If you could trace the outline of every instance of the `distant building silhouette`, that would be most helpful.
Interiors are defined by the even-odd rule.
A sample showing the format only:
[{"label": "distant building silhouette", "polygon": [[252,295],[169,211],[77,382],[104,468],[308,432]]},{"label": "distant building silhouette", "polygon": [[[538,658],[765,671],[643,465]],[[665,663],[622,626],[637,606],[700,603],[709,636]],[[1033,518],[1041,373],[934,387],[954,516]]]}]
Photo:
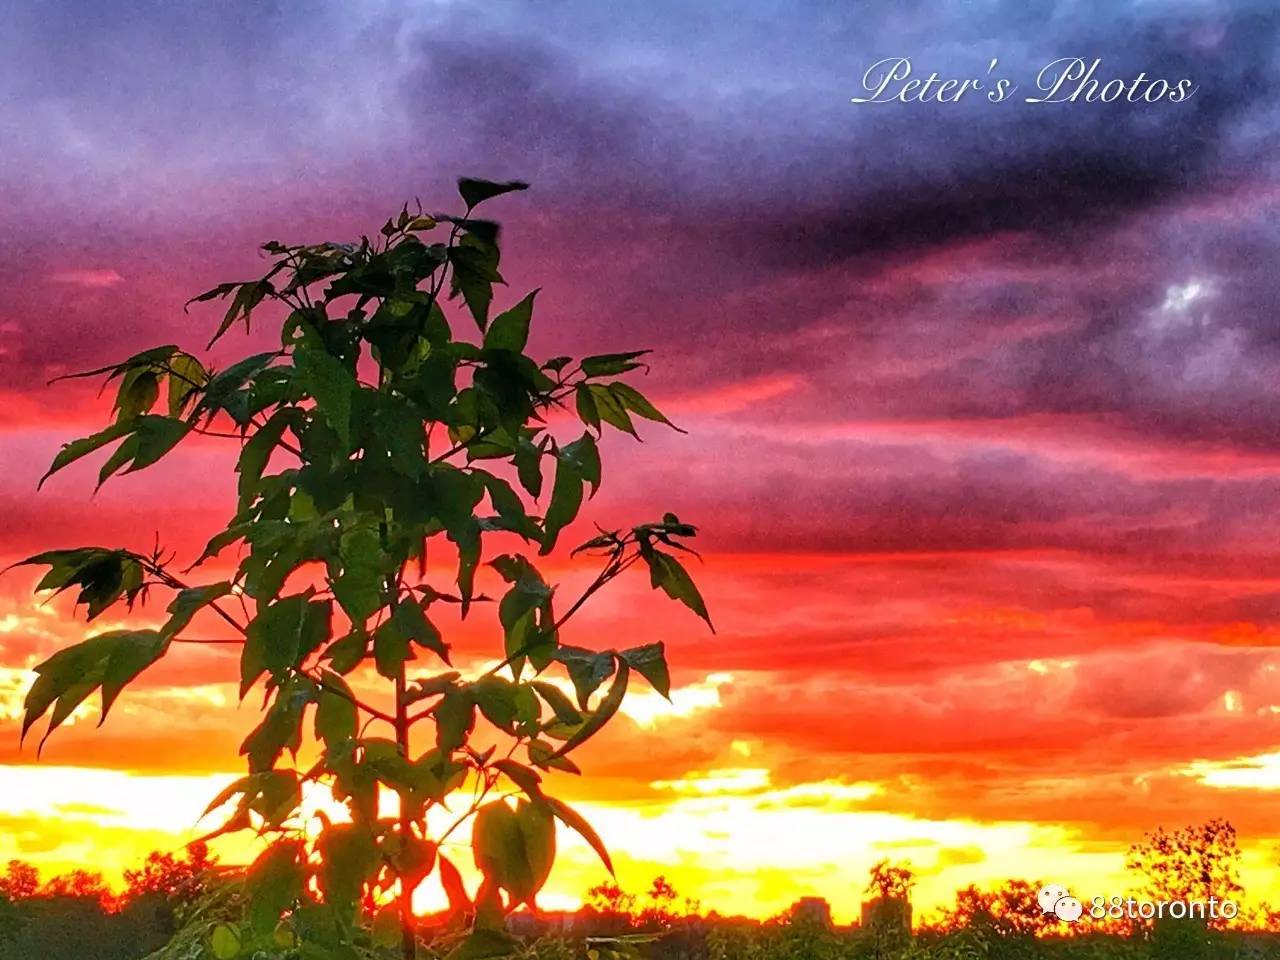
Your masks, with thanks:
[{"label": "distant building silhouette", "polygon": [[810,896],[798,899],[791,907],[789,913],[793,921],[800,921],[818,924],[828,928],[833,928],[833,923],[830,905],[824,898]]},{"label": "distant building silhouette", "polygon": [[873,927],[898,929],[910,931],[912,924],[912,906],[909,899],[893,897],[876,897],[861,904],[861,924],[864,928]]},{"label": "distant building silhouette", "polygon": [[578,926],[580,918],[578,912],[562,911],[541,911],[519,910],[508,915],[505,920],[506,929],[515,935],[528,937],[571,932]]}]

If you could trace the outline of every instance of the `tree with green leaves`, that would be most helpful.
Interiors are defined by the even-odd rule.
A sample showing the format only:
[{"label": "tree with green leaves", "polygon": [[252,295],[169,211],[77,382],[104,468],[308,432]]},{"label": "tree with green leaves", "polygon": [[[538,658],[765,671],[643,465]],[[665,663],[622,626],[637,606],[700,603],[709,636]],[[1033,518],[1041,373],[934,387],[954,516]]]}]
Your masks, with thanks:
[{"label": "tree with green leaves", "polygon": [[[219,617],[240,647],[240,698],[262,687],[262,720],[242,744],[247,772],[213,800],[209,810],[232,810],[219,832],[255,829],[268,843],[245,873],[243,920],[210,929],[210,948],[221,959],[289,948],[317,958],[347,958],[386,948],[412,959],[417,949],[412,893],[435,870],[451,904],[450,940],[455,958],[498,956],[510,947],[502,920],[516,905],[533,903],[555,860],[557,820],[583,836],[609,867],[605,845],[581,815],[543,789],[546,771],[580,772],[571,755],[615,716],[635,673],[665,696],[671,684],[662,642],[617,651],[564,643],[565,626],[600,589],[638,564],[652,584],[711,624],[706,607],[679,556],[696,530],[673,515],[625,529],[606,529],[571,551],[598,557],[600,571],[579,596],[565,602],[537,567],[602,483],[597,439],[607,427],[636,436],[635,419],[671,424],[624,376],[645,368],[643,351],[536,361],[525,353],[537,290],[490,319],[494,287],[500,283],[498,225],[472,215],[479,203],[527,185],[462,179],[463,214],[432,216],[405,208],[359,243],[264,244],[272,267],[260,278],[218,285],[190,302],[229,302],[212,342],[269,311],[280,324],[279,346],[214,370],[177,346],[160,346],[90,373],[118,385],[112,424],[58,452],[49,474],[114,443],[98,481],[153,466],[187,441],[217,436],[239,444],[236,511],[187,571],[175,570],[172,556],[95,546],[47,551],[21,562],[48,567],[36,590],[76,590],[89,619],[164,592],[167,617],[160,627],[99,632],[41,662],[25,702],[23,736],[47,714],[46,738],[97,690],[103,719],[129,682],[186,643],[199,643],[191,625]],[[497,665],[467,674],[451,666],[451,645],[436,623],[447,604],[464,617],[479,606],[496,612]],[[481,884],[472,896],[439,846],[468,820]],[[327,785],[348,816],[304,823],[301,792],[307,782]],[[188,574],[238,544],[235,572],[218,582],[194,583]],[[476,591],[477,571],[486,562],[506,586],[495,600]],[[429,578],[428,555],[448,560],[448,583]],[[394,817],[379,812],[382,793],[399,798]],[[385,686],[385,700],[364,691],[373,675]],[[309,766],[296,760],[305,742],[319,758]]]},{"label": "tree with green leaves", "polygon": [[1238,901],[1243,893],[1239,875],[1241,856],[1235,829],[1228,821],[1220,818],[1174,830],[1159,828],[1144,835],[1142,840],[1130,847],[1125,867],[1143,877],[1144,891],[1150,900],[1171,902],[1176,901],[1208,903],[1210,899]]}]

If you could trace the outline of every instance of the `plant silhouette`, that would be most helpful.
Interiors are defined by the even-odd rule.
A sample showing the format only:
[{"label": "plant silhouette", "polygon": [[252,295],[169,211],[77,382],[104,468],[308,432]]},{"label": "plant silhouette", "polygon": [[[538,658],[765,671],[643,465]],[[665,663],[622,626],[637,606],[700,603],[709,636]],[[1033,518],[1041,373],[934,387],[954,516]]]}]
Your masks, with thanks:
[{"label": "plant silhouette", "polygon": [[[460,957],[497,955],[509,945],[502,919],[516,905],[533,902],[555,860],[557,819],[583,836],[609,866],[605,845],[584,818],[542,788],[545,770],[579,772],[571,755],[615,716],[635,673],[666,696],[670,683],[663,643],[599,651],[562,642],[563,628],[594,594],[636,564],[647,570],[651,584],[710,623],[705,604],[677,554],[697,531],[676,517],[600,533],[573,550],[599,557],[600,571],[580,595],[565,603],[536,567],[602,483],[597,438],[606,427],[636,436],[634,417],[671,426],[644,396],[620,377],[643,368],[646,350],[537,362],[525,353],[537,290],[490,319],[494,285],[501,284],[498,224],[472,216],[478,204],[527,185],[462,179],[463,214],[430,216],[404,207],[371,241],[262,246],[274,263],[262,278],[220,284],[191,302],[230,302],[211,343],[275,305],[280,309],[280,346],[214,370],[177,346],[160,346],[90,373],[118,385],[112,424],[61,449],[49,474],[114,443],[98,481],[152,466],[193,438],[224,437],[239,443],[236,513],[192,565],[195,570],[239,544],[239,558],[228,579],[192,583],[158,547],[151,555],[98,546],[47,551],[22,562],[48,567],[37,590],[76,590],[89,619],[164,591],[168,618],[158,629],[111,630],[59,651],[40,665],[24,706],[23,735],[48,714],[45,739],[97,690],[104,718],[127,685],[183,643],[207,642],[190,635],[193,620],[220,617],[240,647],[240,696],[263,689],[262,719],[241,747],[248,770],[209,806],[233,810],[219,832],[253,829],[270,840],[244,878],[245,918],[211,929],[211,949],[221,959],[298,945],[311,957],[352,957],[358,947],[398,946],[406,959],[417,954],[412,892],[435,871],[450,899],[453,930],[444,945]],[[436,625],[435,611],[453,604],[464,618],[482,603],[496,613],[500,663],[473,676],[451,667],[451,643]],[[471,895],[439,845],[468,819],[482,885]],[[326,783],[348,812],[309,831],[302,817],[303,784]],[[386,704],[371,703],[346,679],[367,663],[386,686]],[[494,604],[475,592],[477,569],[486,560],[507,586]],[[581,420],[582,433],[569,441],[556,436],[545,415],[558,407]],[[479,334],[474,343],[444,311],[447,300],[458,301]],[[320,759],[306,770],[291,763],[311,731]],[[449,583],[428,580],[427,556],[451,559]],[[481,719],[501,743],[482,749],[474,744]],[[448,826],[429,830],[427,813],[450,809]],[[384,789],[399,798],[394,817],[379,812]]]}]

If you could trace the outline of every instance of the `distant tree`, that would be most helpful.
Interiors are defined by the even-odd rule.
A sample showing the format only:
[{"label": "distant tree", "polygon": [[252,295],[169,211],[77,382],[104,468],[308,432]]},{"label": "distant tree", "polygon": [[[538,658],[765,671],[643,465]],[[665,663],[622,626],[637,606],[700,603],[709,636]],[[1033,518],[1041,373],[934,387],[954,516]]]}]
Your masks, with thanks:
[{"label": "distant tree", "polygon": [[1160,828],[1147,834],[1129,850],[1126,866],[1144,878],[1143,895],[1155,900],[1208,902],[1210,898],[1238,901],[1243,892],[1239,877],[1241,855],[1234,827],[1224,819],[1214,819],[1201,824],[1170,831]]},{"label": "distant tree", "polygon": [[663,875],[658,875],[652,881],[646,897],[657,906],[665,906],[674,902],[678,895],[674,885]]},{"label": "distant tree", "polygon": [[1257,906],[1252,927],[1272,933],[1280,933],[1280,909],[1275,908],[1270,903],[1264,902]]},{"label": "distant tree", "polygon": [[638,916],[638,923],[642,929],[656,929],[670,927],[679,915],[675,907],[679,896],[673,884],[663,875],[658,875],[653,879],[645,897],[646,902]]},{"label": "distant tree", "polygon": [[187,846],[184,857],[176,857],[170,853],[153,851],[140,868],[124,870],[125,890],[121,898],[128,901],[147,896],[158,896],[168,900],[178,899],[189,900],[196,899],[204,892],[210,872],[217,861],[210,855],[208,845],[199,841]]},{"label": "distant tree", "polygon": [[628,916],[634,912],[636,901],[635,895],[626,892],[615,882],[604,882],[589,889],[587,893],[586,906],[590,909],[602,914]]},{"label": "distant tree", "polygon": [[7,865],[5,873],[0,878],[0,895],[11,901],[27,900],[35,895],[39,887],[39,874],[37,868],[30,864],[17,860],[10,860]]},{"label": "distant tree", "polygon": [[97,902],[105,909],[113,907],[116,899],[101,873],[77,869],[68,873],[54,876],[40,887],[38,895],[43,898],[63,898]]},{"label": "distant tree", "polygon": [[949,930],[971,929],[987,932],[999,938],[1030,938],[1056,926],[1058,922],[1052,914],[1045,914],[1040,910],[1036,895],[1041,883],[1012,879],[992,890],[983,890],[972,884],[957,891],[955,906],[943,911],[943,928]]},{"label": "distant tree", "polygon": [[892,956],[905,949],[910,940],[912,924],[912,911],[909,897],[915,883],[915,876],[908,864],[893,865],[887,859],[876,862],[871,869],[866,891],[873,898],[862,905],[862,926],[871,956],[878,959]]},{"label": "distant tree", "polygon": [[[196,560],[195,568],[237,545],[228,578],[195,584],[158,545],[150,554],[99,546],[49,550],[22,562],[47,568],[36,590],[76,590],[90,620],[161,591],[170,599],[160,628],[108,630],[59,651],[39,666],[24,705],[23,736],[47,714],[46,738],[97,690],[104,718],[126,685],[183,644],[230,643],[240,647],[240,697],[263,686],[263,720],[241,745],[247,772],[213,801],[232,811],[223,831],[252,830],[270,841],[244,878],[248,903],[243,922],[217,927],[211,944],[220,957],[246,956],[292,942],[317,948],[396,942],[405,960],[417,954],[412,895],[437,870],[453,909],[455,939],[473,956],[488,956],[508,945],[502,918],[522,902],[532,905],[555,860],[556,820],[579,832],[609,865],[604,844],[584,818],[542,788],[545,771],[579,772],[571,754],[616,716],[634,673],[667,696],[671,681],[661,641],[627,649],[588,649],[563,642],[566,625],[598,591],[634,566],[647,571],[649,583],[711,624],[704,601],[678,556],[696,529],[669,512],[655,522],[604,530],[573,550],[598,558],[600,570],[576,598],[566,601],[534,564],[553,551],[603,476],[597,440],[607,428],[636,437],[635,418],[671,424],[629,381],[647,350],[537,361],[526,352],[536,291],[491,318],[494,285],[501,284],[498,224],[474,216],[477,204],[527,185],[461,179],[462,214],[431,216],[405,208],[360,242],[262,246],[272,265],[260,278],[219,284],[191,302],[229,301],[212,342],[270,311],[279,344],[215,370],[177,345],[159,346],[89,373],[118,384],[111,425],[62,447],[48,474],[112,445],[98,480],[150,467],[184,444],[218,438],[238,444],[236,513]],[[497,663],[466,676],[451,667],[452,648],[437,625],[443,608],[465,617],[479,603],[496,613]],[[439,845],[468,821],[482,884],[470,895]],[[308,832],[303,821],[302,781],[326,783],[348,815]],[[461,789],[474,797],[447,826],[429,830],[427,814]],[[291,762],[312,730],[319,747],[316,766],[300,770]],[[386,696],[379,705],[347,679],[366,664],[362,677]],[[490,598],[475,583],[486,558],[500,597]],[[378,799],[384,789],[399,800],[396,817],[380,817]],[[428,578],[428,554],[450,564],[448,580]],[[191,628],[199,618],[231,628],[230,638]],[[375,896],[395,901],[371,919],[361,909]],[[546,677],[563,669],[574,697]],[[465,310],[445,314],[448,298],[460,298]],[[575,416],[583,433],[564,436]]]},{"label": "distant tree", "polygon": [[909,864],[894,865],[887,859],[883,859],[872,866],[866,892],[876,897],[887,899],[908,900],[916,882],[916,878]]}]

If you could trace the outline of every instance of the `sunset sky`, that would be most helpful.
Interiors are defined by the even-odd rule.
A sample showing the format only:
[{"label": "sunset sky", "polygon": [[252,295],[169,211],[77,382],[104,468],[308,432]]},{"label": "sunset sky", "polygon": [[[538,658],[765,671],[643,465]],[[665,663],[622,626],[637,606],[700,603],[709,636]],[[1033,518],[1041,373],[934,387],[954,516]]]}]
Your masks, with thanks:
[{"label": "sunset sky", "polygon": [[[182,302],[217,282],[261,273],[260,241],[350,240],[416,196],[429,209],[452,207],[457,175],[530,180],[529,192],[492,202],[505,227],[506,303],[541,285],[532,351],[543,356],[654,347],[655,370],[641,386],[689,435],[647,430],[644,445],[609,437],[602,491],[581,523],[648,519],[668,509],[701,526],[705,562],[695,570],[719,632],[626,579],[577,619],[564,640],[589,647],[665,640],[677,689],[670,705],[648,692],[630,697],[622,719],[581,751],[582,780],[557,775],[553,788],[597,822],[632,890],[661,872],[706,908],[768,916],[805,894],[826,896],[840,921],[855,918],[868,866],[886,856],[915,866],[924,910],[948,901],[956,887],[1014,877],[1066,882],[1079,897],[1136,892],[1121,870],[1126,846],[1147,830],[1227,816],[1242,834],[1249,893],[1280,900],[1280,570],[1280,220],[1280,8],[1266,2],[630,3],[436,3],[8,4],[0,12],[0,372],[0,566],[51,546],[168,544],[188,563],[234,508],[234,446],[197,445],[161,469],[115,480],[92,498],[92,469],[70,470],[34,491],[58,445],[103,423],[110,407],[88,385],[45,382],[168,341],[199,349],[218,318]],[[65,602],[31,598],[37,575],[24,567],[0,577],[0,861],[18,856],[51,871],[86,865],[109,873],[196,836],[203,805],[238,768],[237,748],[256,711],[237,705],[235,651],[179,650],[122,699],[103,729],[88,710],[36,755],[18,744],[18,719],[33,665],[87,632]],[[1191,77],[1199,89],[1186,103],[1028,103],[852,104],[868,65],[891,55],[960,79],[996,71],[1031,89],[1041,65],[1064,55],[1102,59],[1105,77]],[[605,875],[586,846],[568,846],[543,902],[570,905]],[[499,644],[484,621],[458,633],[464,663],[490,662]],[[546,572],[573,594],[593,570],[554,564]],[[217,348],[215,363],[249,348],[241,336]],[[158,607],[128,621],[158,623]]]}]

